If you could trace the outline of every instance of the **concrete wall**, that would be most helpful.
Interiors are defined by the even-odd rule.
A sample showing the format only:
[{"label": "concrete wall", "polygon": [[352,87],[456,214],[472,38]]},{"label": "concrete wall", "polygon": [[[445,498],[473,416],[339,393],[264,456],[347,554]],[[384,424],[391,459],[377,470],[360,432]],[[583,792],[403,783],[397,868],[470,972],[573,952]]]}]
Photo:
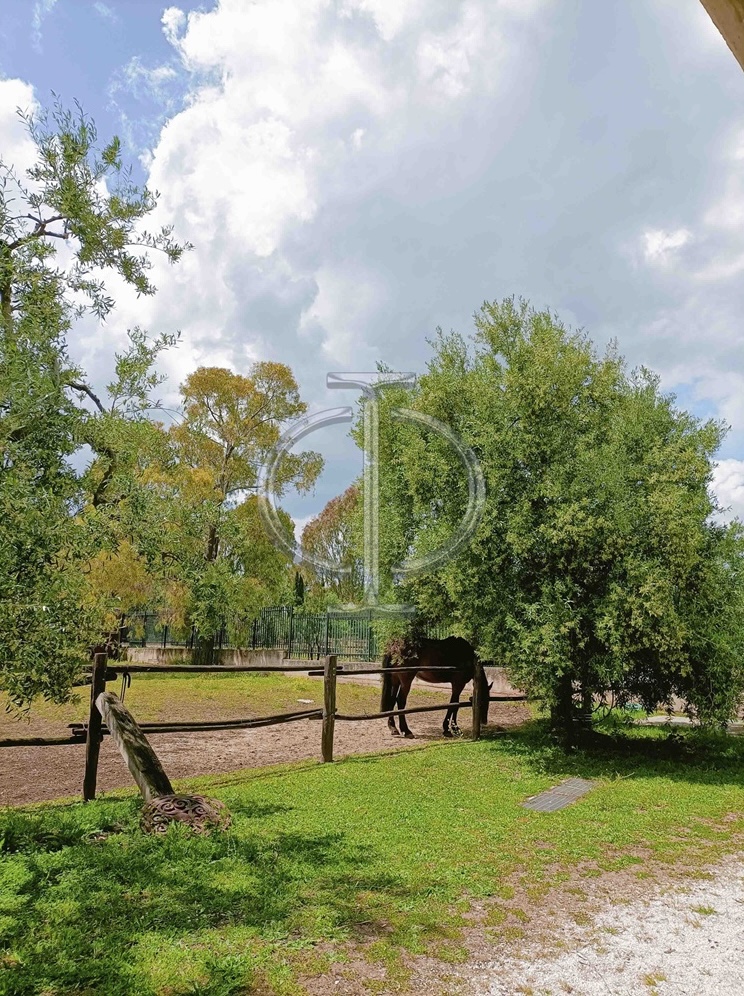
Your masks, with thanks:
[{"label": "concrete wall", "polygon": [[[215,652],[215,660],[217,664],[232,665],[277,666],[286,659],[285,651],[234,649],[226,649]],[[126,659],[132,663],[169,664],[191,664],[191,652],[188,648],[148,646],[150,647],[131,647],[127,649]],[[520,690],[513,687],[508,680],[502,667],[486,667],[485,671],[488,681],[493,683],[491,695],[521,694]],[[349,672],[356,668],[366,668],[379,666],[379,662],[341,662],[339,663]],[[361,676],[354,680],[377,685],[380,680],[379,675]],[[293,663],[305,663],[310,667],[322,669],[323,661],[293,661]],[[443,689],[443,685],[428,685],[417,679],[417,685],[425,684],[433,688]]]},{"label": "concrete wall", "polygon": [[[128,647],[125,659],[132,663],[165,664],[191,664],[192,653],[188,648],[147,646],[149,647]],[[283,651],[234,649],[215,650],[215,662],[224,665],[261,665],[274,666],[282,663],[286,656]]]},{"label": "concrete wall", "polygon": [[506,676],[504,667],[484,667],[488,682],[494,682],[491,691],[491,695],[518,695],[523,694],[522,690],[515,688],[509,681]]}]

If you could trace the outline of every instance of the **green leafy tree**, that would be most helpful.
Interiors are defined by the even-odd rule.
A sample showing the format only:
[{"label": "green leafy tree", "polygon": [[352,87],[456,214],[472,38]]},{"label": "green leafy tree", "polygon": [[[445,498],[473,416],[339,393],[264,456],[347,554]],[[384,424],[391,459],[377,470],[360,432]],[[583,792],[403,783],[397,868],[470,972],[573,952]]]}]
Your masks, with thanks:
[{"label": "green leafy tree", "polygon": [[[252,555],[246,541],[250,536],[261,561],[275,569],[281,564],[283,598],[289,601],[291,577],[289,559],[273,547],[267,537],[257,540],[257,504],[245,500],[259,491],[259,472],[278,442],[284,426],[307,410],[290,369],[284,364],[259,361],[245,377],[222,368],[199,368],[182,384],[183,419],[168,430],[171,460],[161,480],[172,489],[180,522],[174,559],[189,591],[187,614],[200,633],[194,659],[205,664],[213,658],[214,636],[226,618],[244,616],[257,602],[236,597],[236,589],[245,593],[247,581],[258,576],[250,566]],[[312,452],[286,455],[279,467],[275,483],[280,494],[290,486],[304,492],[312,486],[322,467],[322,457]],[[285,516],[283,522],[288,535],[292,535],[291,520]],[[272,591],[272,585],[261,584],[263,591]],[[268,577],[262,567],[258,575]]]},{"label": "green leafy tree", "polygon": [[[650,709],[679,695],[703,722],[722,725],[733,715],[744,686],[744,540],[740,523],[720,527],[710,521],[717,508],[709,490],[714,456],[726,431],[718,421],[701,422],[675,406],[673,397],[660,393],[658,379],[644,368],[629,374],[613,347],[600,358],[585,335],[568,331],[553,315],[510,300],[485,305],[476,319],[476,334],[471,345],[457,335],[438,335],[427,373],[405,403],[448,424],[475,453],[485,474],[487,494],[483,516],[471,542],[438,572],[410,579],[397,593],[415,601],[424,616],[444,621],[477,644],[483,655],[503,662],[515,683],[547,699],[555,724],[570,736],[580,701],[586,710],[597,697],[613,694],[618,702],[635,697]],[[382,503],[390,537],[381,559],[388,568],[407,552],[425,553],[441,545],[460,521],[467,497],[462,469],[446,440],[390,419],[385,411],[400,400],[387,391],[382,415]]]},{"label": "green leafy tree", "polygon": [[[130,349],[117,360],[117,383],[129,399],[105,413],[81,370],[69,362],[66,340],[76,320],[88,310],[104,320],[115,306],[99,274],[112,271],[143,295],[155,290],[148,276],[152,251],[161,251],[175,263],[186,247],[175,242],[168,227],[154,233],[142,232],[141,221],[153,210],[158,195],[134,186],[122,162],[118,138],[100,148],[95,127],[79,108],[71,113],[56,102],[52,112],[24,118],[36,147],[36,161],[21,178],[10,163],[0,161],[0,490],[4,513],[0,526],[0,600],[0,684],[17,707],[26,706],[36,694],[63,700],[103,622],[85,596],[84,566],[95,553],[96,534],[82,513],[90,500],[85,487],[99,473],[99,486],[93,492],[94,504],[101,504],[115,470],[117,440],[126,435],[120,424],[133,415],[126,405],[137,405],[152,374],[142,368],[148,349],[160,350],[169,340],[162,338],[149,347],[139,329],[131,334]],[[68,459],[86,442],[93,448],[98,469],[84,481],[74,473]],[[93,413],[81,398],[95,405]]]},{"label": "green leafy tree", "polygon": [[305,584],[301,572],[295,570],[294,583],[294,592],[293,603],[295,607],[300,607],[303,605],[305,597]]},{"label": "green leafy tree", "polygon": [[[308,558],[303,567],[314,589],[313,595],[331,596],[334,603],[361,603],[363,596],[363,574],[361,522],[361,488],[353,484],[341,494],[330,500],[316,517],[309,521],[303,531],[301,542],[302,553]],[[344,569],[342,573],[314,564],[312,558],[334,564]]]}]

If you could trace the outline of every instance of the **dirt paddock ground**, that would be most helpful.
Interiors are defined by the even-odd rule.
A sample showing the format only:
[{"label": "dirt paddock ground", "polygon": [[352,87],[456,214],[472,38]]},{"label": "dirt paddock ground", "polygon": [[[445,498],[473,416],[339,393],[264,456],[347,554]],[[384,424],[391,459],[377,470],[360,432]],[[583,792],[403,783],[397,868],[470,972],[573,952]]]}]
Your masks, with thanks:
[{"label": "dirt paddock ground", "polygon": [[[321,723],[315,719],[264,728],[208,732],[151,734],[149,739],[170,778],[177,779],[310,759],[320,759]],[[80,795],[84,768],[85,746],[81,743],[68,745],[8,747],[0,748],[0,805],[20,805]],[[411,748],[424,742],[442,739],[441,714],[411,715],[409,722],[417,737],[414,741],[394,738],[389,734],[385,720],[336,722],[334,752],[336,757]],[[104,792],[133,786],[131,775],[111,739],[105,736],[101,748],[97,790]],[[492,703],[488,725],[515,726],[530,717],[525,703]],[[470,727],[468,710],[463,710],[460,726],[467,737]],[[23,735],[43,735],[27,729]]]}]

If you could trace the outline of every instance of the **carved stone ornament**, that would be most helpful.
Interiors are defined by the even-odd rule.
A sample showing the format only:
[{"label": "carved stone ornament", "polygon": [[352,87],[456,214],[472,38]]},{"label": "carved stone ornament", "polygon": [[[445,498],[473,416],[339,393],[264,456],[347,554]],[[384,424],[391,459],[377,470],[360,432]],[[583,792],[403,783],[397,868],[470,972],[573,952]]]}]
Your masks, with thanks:
[{"label": "carved stone ornament", "polygon": [[185,823],[197,833],[208,833],[214,830],[225,830],[231,825],[231,818],[227,809],[221,801],[198,795],[185,795],[173,794],[156,797],[144,805],[141,817],[141,827],[144,832],[153,833],[165,833],[169,824],[176,822]]}]

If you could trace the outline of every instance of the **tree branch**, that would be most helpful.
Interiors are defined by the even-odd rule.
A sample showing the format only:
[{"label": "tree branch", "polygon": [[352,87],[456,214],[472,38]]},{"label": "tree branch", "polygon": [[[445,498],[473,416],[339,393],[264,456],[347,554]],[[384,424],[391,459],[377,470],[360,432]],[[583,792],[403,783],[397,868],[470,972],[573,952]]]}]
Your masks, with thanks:
[{"label": "tree branch", "polygon": [[88,395],[98,408],[101,413],[105,415],[105,410],[99,398],[87,384],[69,381],[68,386],[81,393]]},{"label": "tree branch", "polygon": [[48,232],[46,229],[47,226],[58,221],[66,221],[66,215],[61,215],[53,216],[43,220],[27,213],[26,217],[36,223],[36,228],[31,232],[15,240],[14,242],[7,244],[8,251],[11,252],[24,245],[39,238],[46,236],[61,238],[66,239],[66,234]]}]

